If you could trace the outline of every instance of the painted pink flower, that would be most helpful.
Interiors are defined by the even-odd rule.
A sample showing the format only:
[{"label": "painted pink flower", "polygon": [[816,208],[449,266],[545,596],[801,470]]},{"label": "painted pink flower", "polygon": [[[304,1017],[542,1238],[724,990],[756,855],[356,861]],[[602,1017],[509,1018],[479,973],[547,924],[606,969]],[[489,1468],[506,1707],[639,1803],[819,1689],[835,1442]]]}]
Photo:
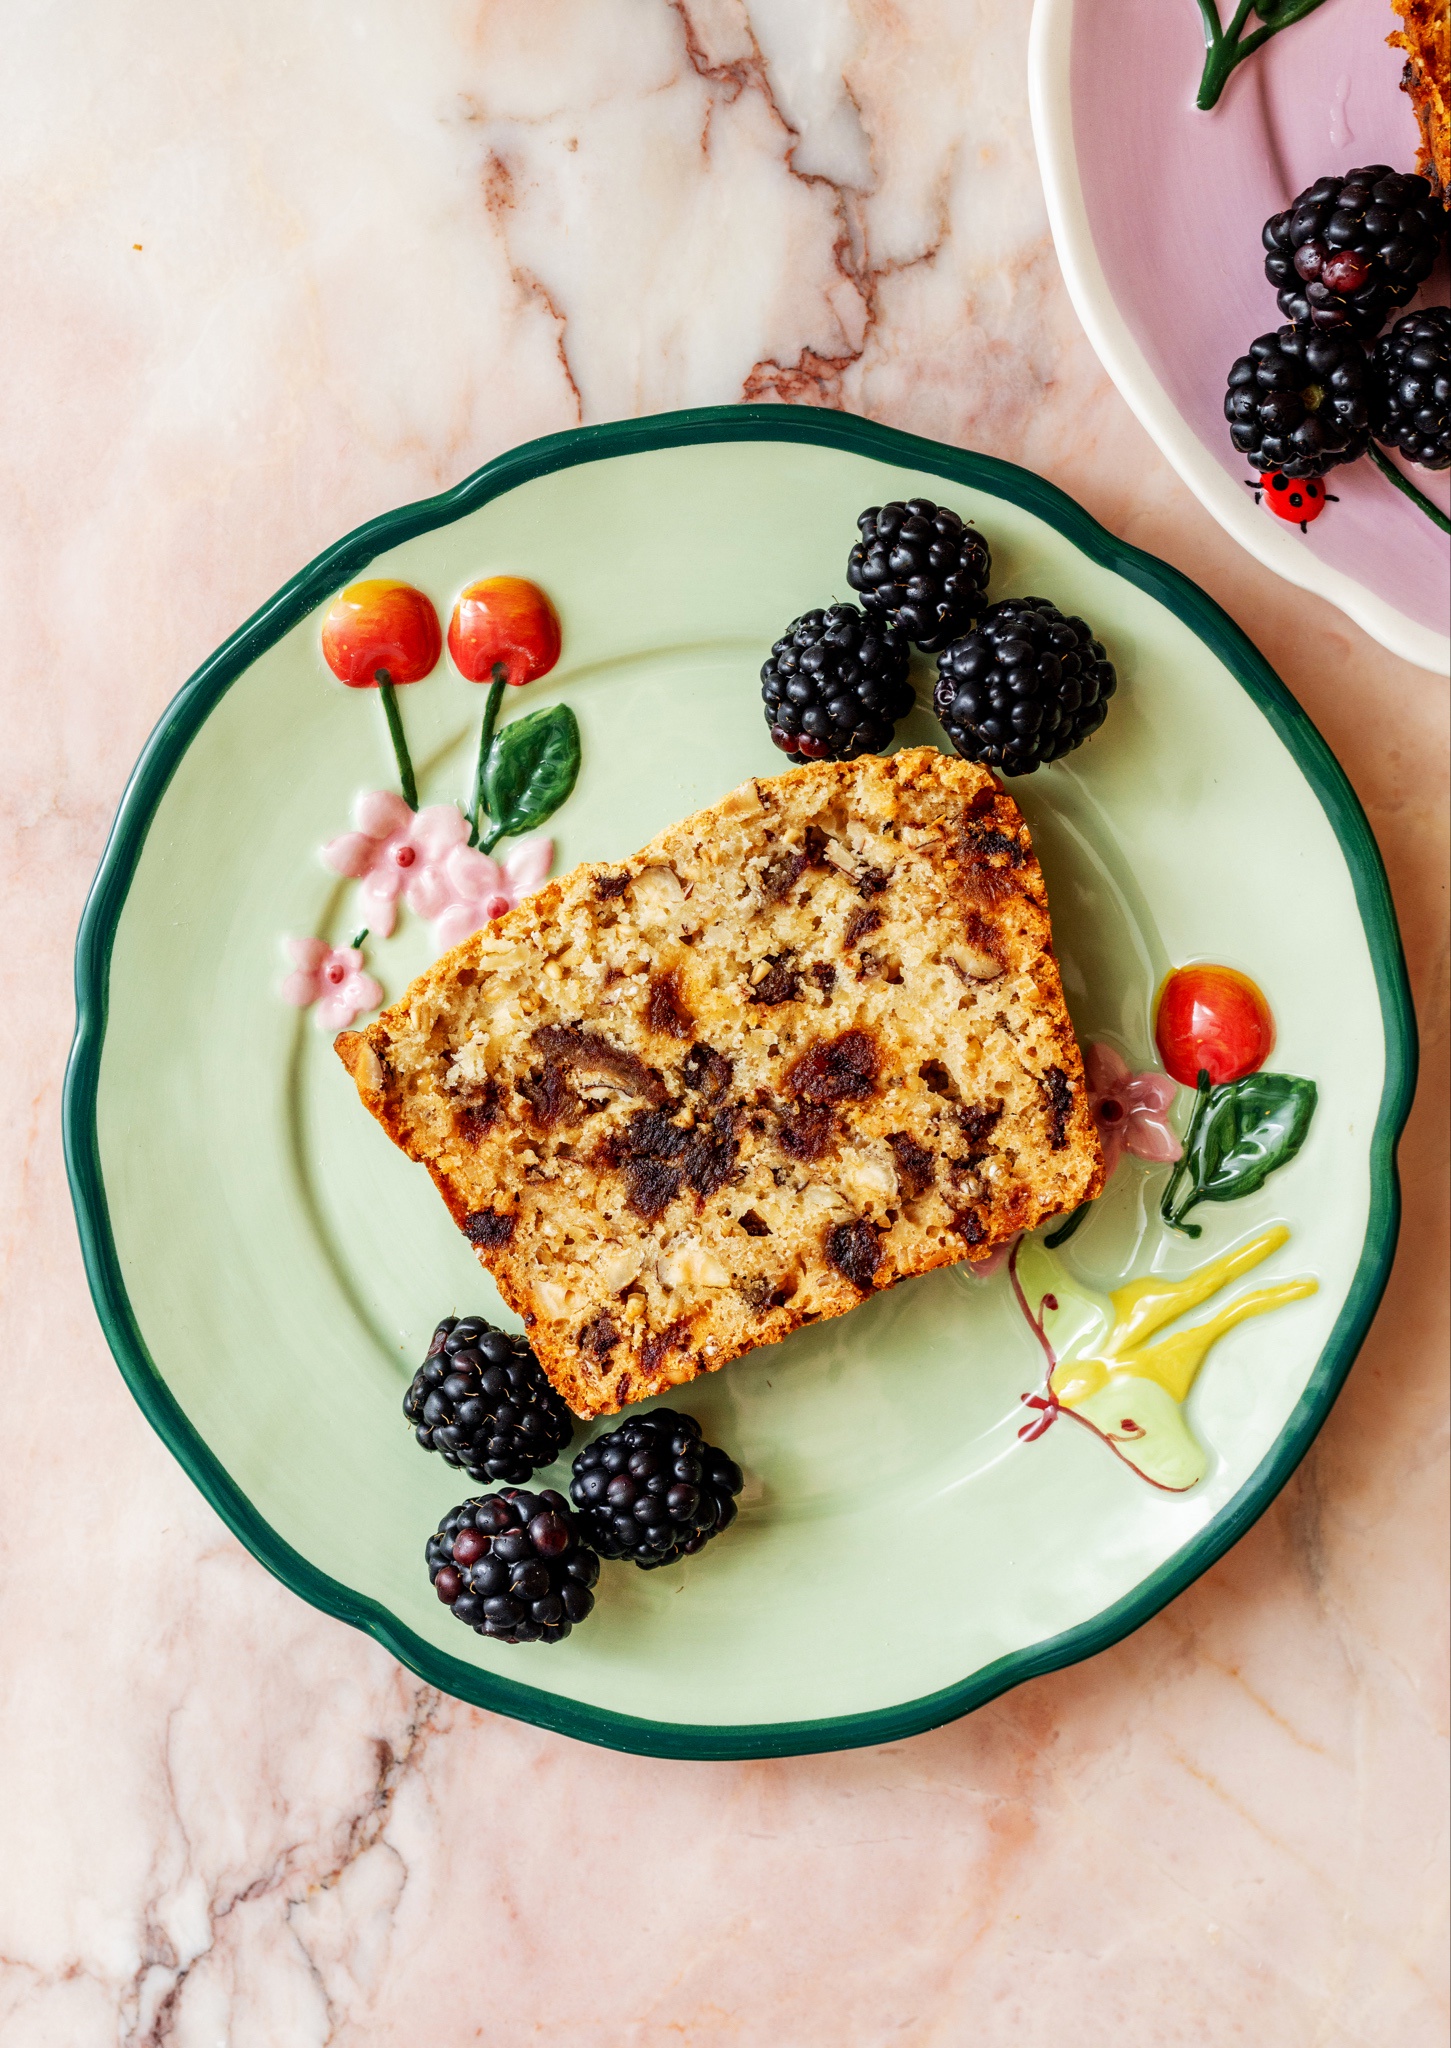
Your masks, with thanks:
[{"label": "painted pink flower", "polygon": [[448,905],[435,915],[434,936],[440,948],[447,949],[462,942],[489,921],[502,915],[539,887],[553,863],[554,845],[550,838],[536,838],[520,842],[501,863],[477,850],[460,845],[448,854],[443,871],[450,894]]},{"label": "painted pink flower", "polygon": [[392,935],[400,896],[417,915],[432,920],[450,903],[452,893],[443,869],[448,856],[468,840],[468,822],[455,804],[429,806],[415,813],[395,792],[375,791],[359,796],[354,813],[358,829],[334,839],[323,850],[323,859],[335,872],[356,878],[361,882],[362,920],[382,937]]},{"label": "painted pink flower", "polygon": [[1091,1106],[1109,1174],[1113,1172],[1124,1152],[1154,1163],[1168,1163],[1180,1159],[1183,1149],[1166,1115],[1179,1086],[1168,1074],[1151,1071],[1133,1073],[1118,1053],[1106,1044],[1096,1043],[1089,1048],[1086,1070]]},{"label": "painted pink flower", "polygon": [[349,1028],[358,1014],[378,1007],[384,994],[378,982],[362,971],[363,953],[355,947],[334,948],[318,938],[288,938],[285,950],[296,965],[282,985],[283,998],[301,1008],[317,1002],[319,1020],[326,1029],[335,1031]]}]

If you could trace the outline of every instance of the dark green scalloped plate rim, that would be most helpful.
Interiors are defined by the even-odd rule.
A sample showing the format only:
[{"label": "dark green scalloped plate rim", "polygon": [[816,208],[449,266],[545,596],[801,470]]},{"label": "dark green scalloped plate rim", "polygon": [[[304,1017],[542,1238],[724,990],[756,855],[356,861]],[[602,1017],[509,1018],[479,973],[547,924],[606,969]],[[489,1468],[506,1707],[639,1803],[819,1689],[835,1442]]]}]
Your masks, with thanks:
[{"label": "dark green scalloped plate rim", "polygon": [[[1059,489],[1007,462],[900,433],[851,416],[807,408],[742,406],[698,409],[569,431],[530,443],[495,460],[449,492],[376,518],[323,553],[246,622],[184,685],[153,732],[125,791],[79,929],[76,962],[77,1027],[62,1108],[66,1161],[90,1288],[104,1332],[131,1391],[160,1437],[239,1539],[284,1584],[319,1609],[368,1633],[426,1682],[471,1703],[591,1743],[643,1754],[690,1760],[814,1753],[899,1740],[959,1717],[1023,1681],[1096,1654],[1138,1628],[1211,1566],[1251,1527],[1290,1477],[1329,1413],[1384,1292],[1396,1244],[1400,1205],[1395,1153],[1416,1084],[1417,1042],[1404,961],[1387,879],[1370,827],[1345,775],[1311,721],[1242,632],[1210,598],[1178,571],[1113,537]],[[772,440],[829,446],[943,477],[1016,503],[1055,527],[1087,555],[1157,599],[1203,640],[1265,713],[1324,806],[1347,859],[1375,970],[1387,1043],[1385,1085],[1372,1141],[1369,1223],[1352,1287],[1306,1389],[1270,1453],[1230,1503],[1191,1542],[1128,1595],[1086,1623],[988,1666],[960,1683],[890,1708],[796,1722],[718,1726],[658,1722],[594,1708],[479,1669],[429,1646],[381,1606],[322,1573],[277,1535],[214,1457],[158,1375],[132,1310],[115,1251],[97,1145],[97,1093],[113,940],[145,836],[175,767],[216,702],[258,656],[384,549],[451,522],[531,478],[589,461],[694,443]]]}]

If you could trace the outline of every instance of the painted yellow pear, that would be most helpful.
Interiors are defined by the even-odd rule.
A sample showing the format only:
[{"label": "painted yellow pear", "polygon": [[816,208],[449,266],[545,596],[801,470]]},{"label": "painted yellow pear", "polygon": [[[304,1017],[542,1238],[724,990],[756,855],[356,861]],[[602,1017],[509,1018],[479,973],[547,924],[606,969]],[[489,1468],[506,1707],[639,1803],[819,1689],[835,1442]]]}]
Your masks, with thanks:
[{"label": "painted yellow pear", "polygon": [[1105,1295],[1086,1288],[1035,1240],[1023,1244],[1014,1266],[1014,1280],[1024,1312],[1038,1335],[1048,1362],[1047,1394],[1029,1402],[1039,1416],[1020,1433],[1035,1437],[1061,1412],[1088,1425],[1149,1483],[1177,1493],[1196,1485],[1208,1468],[1208,1455],[1189,1427],[1183,1406],[1213,1343],[1241,1322],[1317,1292],[1318,1281],[1307,1276],[1248,1291],[1230,1300],[1207,1318],[1152,1342],[1160,1331],[1203,1304],[1288,1242],[1290,1232],[1276,1223],[1176,1280],[1152,1274]]}]

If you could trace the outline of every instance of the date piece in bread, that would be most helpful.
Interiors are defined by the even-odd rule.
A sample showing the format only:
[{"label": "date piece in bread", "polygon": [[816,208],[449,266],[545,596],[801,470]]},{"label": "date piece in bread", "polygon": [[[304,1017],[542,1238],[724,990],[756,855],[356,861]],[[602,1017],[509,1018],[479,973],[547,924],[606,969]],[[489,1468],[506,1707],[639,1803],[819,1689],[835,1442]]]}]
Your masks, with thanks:
[{"label": "date piece in bread", "polygon": [[366,1030],[341,1034],[336,1046],[366,1105],[401,1148],[428,1168],[453,1217],[527,1329],[548,1378],[579,1416],[610,1413],[854,1305],[898,1279],[971,1258],[1101,1190],[1103,1165],[1053,951],[1044,882],[1019,810],[982,767],[924,748],[753,780],[620,863],[580,866],[444,956]]}]

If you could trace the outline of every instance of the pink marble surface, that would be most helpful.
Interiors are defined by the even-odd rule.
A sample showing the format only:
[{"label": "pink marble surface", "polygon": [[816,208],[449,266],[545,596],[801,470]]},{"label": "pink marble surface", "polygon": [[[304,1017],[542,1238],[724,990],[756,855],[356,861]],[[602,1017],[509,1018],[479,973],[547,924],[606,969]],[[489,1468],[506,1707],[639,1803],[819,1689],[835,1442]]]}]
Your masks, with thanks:
[{"label": "pink marble surface", "polygon": [[[1060,2042],[1425,2048],[1446,2038],[1446,688],[1244,557],[1175,480],[1100,373],[1060,286],[1029,144],[1020,0],[801,1],[575,0],[219,9],[181,0],[74,0],[8,15],[3,410],[5,1016],[0,1581],[0,2036],[8,2048],[524,2045],[563,2032],[583,2048],[779,2043],[789,2048],[1036,2048]],[[112,1366],[86,1297],[57,1142],[73,929],[119,793],[143,738],[189,669],[305,559],[357,520],[446,484],[520,438],[576,422],[749,394],[835,404],[1036,466],[1122,534],[1195,574],[1255,637],[1347,763],[1385,852],[1407,940],[1428,1074],[1403,1148],[1408,1218],[1388,1298],[1345,1395],[1295,1481],[1244,1543],[1174,1606],[1118,1649],[914,1742],[834,1757],[734,1765],[661,1764],[590,1750],[450,1703],[278,1587],[225,1532],[149,1432]]]}]

